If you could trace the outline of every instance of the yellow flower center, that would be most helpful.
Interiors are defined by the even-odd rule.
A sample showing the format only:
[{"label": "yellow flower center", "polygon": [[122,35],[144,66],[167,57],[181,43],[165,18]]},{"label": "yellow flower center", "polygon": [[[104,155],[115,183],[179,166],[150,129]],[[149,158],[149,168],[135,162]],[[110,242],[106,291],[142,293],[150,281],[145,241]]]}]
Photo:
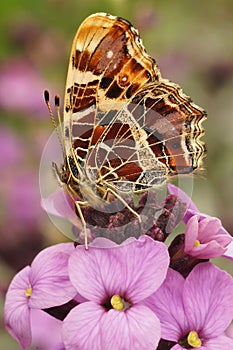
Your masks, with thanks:
[{"label": "yellow flower center", "polygon": [[30,297],[32,294],[32,288],[30,285],[25,291],[25,295],[28,297]]},{"label": "yellow flower center", "polygon": [[190,331],[188,335],[187,340],[188,344],[194,348],[196,348],[201,347],[202,343],[199,337],[197,332],[195,331]]},{"label": "yellow flower center", "polygon": [[194,244],[194,247],[196,247],[200,245],[200,241],[198,240],[196,240]]},{"label": "yellow flower center", "polygon": [[122,299],[119,295],[113,295],[110,301],[111,304],[114,309],[119,310],[123,310],[124,308],[124,303]]}]

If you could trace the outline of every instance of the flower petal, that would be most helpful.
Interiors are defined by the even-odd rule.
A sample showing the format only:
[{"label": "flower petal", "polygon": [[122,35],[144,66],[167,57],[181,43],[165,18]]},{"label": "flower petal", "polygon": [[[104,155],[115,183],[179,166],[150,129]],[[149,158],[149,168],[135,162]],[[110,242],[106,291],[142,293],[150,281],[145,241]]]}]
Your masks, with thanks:
[{"label": "flower petal", "polygon": [[198,217],[199,216],[195,215],[189,219],[187,223],[185,234],[185,253],[188,253],[193,250],[195,241],[198,239]]},{"label": "flower petal", "polygon": [[[174,345],[171,349],[172,350],[184,350],[184,348],[178,344]],[[203,350],[199,348],[198,348],[198,350]],[[207,349],[202,349],[205,350]]]},{"label": "flower petal", "polygon": [[81,221],[80,221],[75,213],[74,207],[72,202],[70,198],[63,189],[60,188],[54,192],[47,197],[48,198],[43,198],[41,201],[41,205],[44,210],[49,214],[63,218],[67,219],[68,220],[75,226],[81,229],[82,229]]},{"label": "flower petal", "polygon": [[52,350],[50,349],[56,350],[54,349],[60,350],[64,348],[64,346],[61,337],[62,323],[63,322],[51,316],[45,312],[41,310],[35,309],[31,309],[31,318],[32,340],[32,348],[35,349]]},{"label": "flower petal", "polygon": [[147,306],[152,310],[153,310],[160,320],[161,324],[161,337],[168,340],[177,342],[183,334],[183,330],[185,329],[187,324],[187,320],[184,312],[182,296],[182,292],[184,287],[185,279],[177,272],[169,268],[166,279],[160,288],[153,294],[142,303]]},{"label": "flower petal", "polygon": [[233,348],[233,339],[230,338],[226,336],[222,335],[221,336],[214,338],[210,339],[207,341],[205,341],[205,348],[203,349],[218,350],[232,350]]},{"label": "flower petal", "polygon": [[30,346],[31,342],[30,312],[28,305],[28,299],[26,296],[25,292],[28,287],[29,281],[30,267],[28,266],[16,274],[11,283],[7,292],[6,297],[4,311],[4,315],[5,325],[10,334],[19,342],[24,349]]},{"label": "flower petal", "polygon": [[86,302],[79,305],[72,309],[63,322],[63,341],[65,345],[65,350],[87,350],[91,349],[95,350],[99,349],[102,350],[102,334],[100,330],[100,322],[105,313],[104,308],[92,302]]},{"label": "flower petal", "polygon": [[130,308],[126,312],[111,310],[107,312],[100,306],[92,302],[88,302],[79,305],[70,312],[63,323],[63,337],[66,350],[87,350],[91,349],[96,350],[107,350],[111,349],[118,350],[126,349],[145,350],[154,350],[159,342],[160,336],[160,327],[159,320],[151,310],[144,306],[140,305]]},{"label": "flower petal", "polygon": [[224,271],[221,270],[211,263],[201,263],[194,267],[194,268],[187,278],[185,284],[183,294],[183,298],[185,310],[188,316],[188,320],[190,325],[190,329],[202,330],[201,336],[205,338],[214,338],[222,334],[230,323],[233,315],[233,280],[231,276]]},{"label": "flower petal", "polygon": [[231,323],[227,329],[226,328],[225,334],[232,339],[233,339],[233,322],[231,322]]},{"label": "flower petal", "polygon": [[33,262],[32,262],[30,274],[30,281],[32,288],[32,294],[30,298],[30,307],[35,308],[47,308],[63,304],[67,302],[74,297],[77,293],[70,281],[68,271],[68,262],[71,252],[75,251],[73,243],[66,243],[62,244],[59,244],[45,249],[37,255]]},{"label": "flower petal", "polygon": [[116,246],[118,246],[117,243],[114,242],[109,239],[108,239],[104,237],[99,237],[95,238],[91,243],[90,241],[90,246],[94,247],[103,248],[110,248]]},{"label": "flower petal", "polygon": [[70,278],[79,293],[89,300],[95,301],[102,304],[104,297],[116,294],[122,295],[130,302],[135,303],[147,297],[155,291],[161,284],[165,278],[169,262],[169,256],[166,246],[162,243],[154,241],[149,236],[142,236],[137,240],[132,241],[128,244],[123,244],[119,246],[108,248],[98,248],[90,246],[88,251],[79,245],[71,256],[69,264]]},{"label": "flower petal", "polygon": [[207,242],[216,235],[216,234],[221,228],[222,227],[221,222],[220,220],[214,217],[206,217],[201,220],[199,224],[199,235],[200,239],[203,243]]},{"label": "flower petal", "polygon": [[201,242],[206,243],[210,241],[211,239],[217,241],[219,245],[221,245],[224,249],[232,240],[232,238],[228,232],[222,227],[222,223],[221,222],[218,218],[212,217],[207,217],[203,219],[202,219],[199,224],[199,238]]},{"label": "flower petal", "polygon": [[174,185],[170,183],[167,184],[169,185],[167,185],[169,193],[176,196],[183,202],[187,205],[187,209],[186,210],[190,209],[195,211],[198,212],[199,212],[198,208],[196,206],[189,196],[182,190]]},{"label": "flower petal", "polygon": [[223,257],[227,258],[231,260],[233,260],[233,240],[228,246],[226,251],[223,255]]},{"label": "flower petal", "polygon": [[[184,350],[184,347],[183,347],[178,344],[174,345],[171,349],[172,350]],[[207,347],[203,346],[200,347],[199,346],[197,350],[209,350]]]},{"label": "flower petal", "polygon": [[195,247],[189,251],[184,250],[187,253],[191,256],[196,257],[199,259],[209,259],[218,257],[222,255],[225,250],[222,246],[218,244],[219,243],[215,241],[211,241],[205,244],[200,244],[199,246]]},{"label": "flower petal", "polygon": [[124,312],[120,312],[115,310],[111,310],[105,314],[101,321],[101,329],[103,340],[102,346],[99,350],[107,350],[111,349],[118,350],[126,349],[143,350],[155,350],[160,339],[161,332],[159,319],[157,317],[150,309],[143,305],[137,304]]},{"label": "flower petal", "polygon": [[[194,215],[189,218],[186,225],[185,238],[185,252],[191,256],[196,257],[200,259],[208,259],[217,257],[222,255],[226,250],[227,245],[232,241],[232,237],[223,228],[220,220],[216,218],[208,216],[202,218],[198,215]],[[201,243],[197,246],[194,244],[197,239]]]}]

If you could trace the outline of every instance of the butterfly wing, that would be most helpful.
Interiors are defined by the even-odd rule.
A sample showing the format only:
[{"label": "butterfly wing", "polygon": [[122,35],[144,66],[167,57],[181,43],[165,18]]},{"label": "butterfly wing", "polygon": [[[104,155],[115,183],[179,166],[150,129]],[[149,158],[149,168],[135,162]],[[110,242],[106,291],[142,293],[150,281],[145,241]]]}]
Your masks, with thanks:
[{"label": "butterfly wing", "polygon": [[139,190],[158,185],[171,176],[181,173],[188,173],[199,167],[204,154],[204,144],[200,141],[203,131],[201,124],[205,117],[204,111],[193,103],[182,91],[180,87],[162,78],[160,72],[153,59],[146,53],[138,34],[129,22],[120,18],[100,13],[88,17],[81,25],[74,40],[71,53],[66,86],[64,120],[66,153],[75,161],[75,177],[88,177],[91,182],[125,192]]},{"label": "butterfly wing", "polygon": [[73,42],[69,64],[68,71],[65,95],[64,115],[65,147],[67,154],[71,153],[72,149],[76,149],[76,156],[78,161],[82,162],[86,155],[91,144],[95,144],[100,135],[102,130],[100,126],[106,124],[108,121],[103,113],[114,109],[119,110],[144,86],[148,83],[158,81],[160,74],[154,61],[144,50],[137,32],[128,21],[107,14],[99,13],[90,16],[82,23],[78,30]]},{"label": "butterfly wing", "polygon": [[196,168],[200,169],[205,152],[205,145],[200,139],[204,133],[202,123],[206,116],[205,111],[193,103],[189,97],[185,95],[179,86],[162,78],[159,83],[152,83],[143,88],[121,111],[115,112],[114,123],[106,126],[101,138],[90,153],[88,162],[93,170],[95,165],[95,175],[100,168],[99,175],[101,181],[107,181],[122,191],[138,191],[159,185],[173,175],[192,173]]}]

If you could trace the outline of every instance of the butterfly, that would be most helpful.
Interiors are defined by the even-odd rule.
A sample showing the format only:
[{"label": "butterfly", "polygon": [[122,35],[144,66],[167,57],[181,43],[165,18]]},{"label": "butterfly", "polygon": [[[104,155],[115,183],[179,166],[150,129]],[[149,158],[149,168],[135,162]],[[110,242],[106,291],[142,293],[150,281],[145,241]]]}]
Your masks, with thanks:
[{"label": "butterfly", "polygon": [[[76,210],[82,222],[85,238],[85,246],[88,246],[85,220],[81,209],[87,207],[101,208],[116,198],[140,219],[140,215],[131,208],[126,199],[128,195],[143,193],[151,188],[155,188],[176,175],[190,173],[202,167],[202,160],[205,154],[205,145],[201,138],[204,133],[202,123],[206,117],[206,112],[185,95],[179,85],[173,83],[163,78],[154,59],[147,54],[137,31],[127,20],[104,13],[96,13],[86,18],[80,26],[73,41],[69,63],[65,92],[64,111],[63,120],[59,115],[64,151],[64,162],[61,167],[54,165],[57,174],[66,191],[75,204]],[[50,103],[47,91],[44,96],[48,105]]]}]

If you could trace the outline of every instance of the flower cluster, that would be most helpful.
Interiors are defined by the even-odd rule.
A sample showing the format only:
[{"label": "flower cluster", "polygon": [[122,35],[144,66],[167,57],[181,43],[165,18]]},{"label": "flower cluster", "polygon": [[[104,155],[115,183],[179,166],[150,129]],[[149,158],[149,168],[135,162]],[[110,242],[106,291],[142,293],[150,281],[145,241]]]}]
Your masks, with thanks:
[{"label": "flower cluster", "polygon": [[[87,251],[82,244],[64,243],[47,248],[38,254],[31,264],[19,272],[12,281],[6,296],[5,309],[5,324],[10,334],[19,342],[23,349],[33,346],[41,350],[133,350],[173,350],[194,349],[205,350],[233,348],[233,337],[230,325],[233,318],[233,281],[232,277],[209,261],[210,258],[222,256],[233,260],[232,247],[232,238],[222,226],[220,220],[201,213],[186,194],[173,185],[168,185],[169,195],[159,204],[157,198],[144,195],[137,204],[130,203],[138,213],[152,219],[149,225],[141,224],[141,237],[136,231],[136,239],[126,224],[130,221],[130,213],[125,209],[115,214],[104,215],[96,213],[89,208],[85,213],[87,221],[92,219],[92,240]],[[185,223],[185,231],[177,236],[167,248],[166,242],[167,238],[181,220]],[[54,196],[50,205],[50,210],[62,217],[63,205],[55,205]],[[121,231],[120,243],[110,240],[111,227],[116,233]],[[106,228],[107,238],[99,237],[97,226],[101,223]],[[66,208],[68,217],[75,223],[71,208]],[[142,214],[146,205],[146,213]],[[132,225],[136,229],[136,222]]]}]

